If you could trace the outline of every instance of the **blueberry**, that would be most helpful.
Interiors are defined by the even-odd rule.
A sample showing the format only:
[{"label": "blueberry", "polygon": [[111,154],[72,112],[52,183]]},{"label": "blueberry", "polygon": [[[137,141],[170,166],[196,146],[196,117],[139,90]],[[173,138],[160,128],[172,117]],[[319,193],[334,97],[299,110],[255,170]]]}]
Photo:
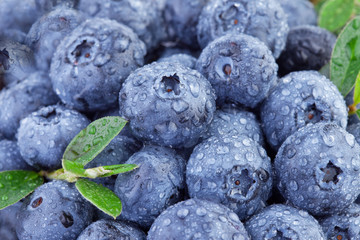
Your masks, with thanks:
[{"label": "blueberry", "polygon": [[164,20],[162,14],[162,8],[158,2],[159,1],[137,0],[116,0],[118,1],[110,0],[79,0],[78,9],[93,17],[109,18],[118,22],[126,25],[133,29],[134,31],[145,44],[148,50],[155,48],[162,40],[166,38],[166,34]]},{"label": "blueberry", "polygon": [[360,235],[360,224],[359,226],[360,218],[360,206],[357,204],[351,204],[350,206],[344,209],[341,213],[332,215],[328,217],[319,219],[319,222],[323,229],[327,238],[330,239],[338,239],[342,240],[351,239],[358,239]]},{"label": "blueberry", "polygon": [[336,86],[328,79],[315,71],[298,71],[289,74],[280,79],[279,83],[273,88],[269,95],[262,104],[260,112],[262,127],[268,143],[273,149],[277,150],[286,138],[300,128],[310,123],[323,122],[334,122],[340,125],[341,127],[346,128],[347,124],[347,108],[343,98]]},{"label": "blueberry", "polygon": [[265,150],[256,142],[244,135],[229,135],[219,137],[211,137],[196,146],[188,161],[186,169],[186,183],[191,198],[197,198],[220,203],[228,207],[238,215],[241,221],[246,219],[261,209],[265,202],[269,197],[272,186],[272,172],[270,159],[267,155]]},{"label": "blueberry", "polygon": [[81,24],[62,40],[54,54],[51,64],[50,71],[50,75],[54,89],[64,103],[71,107],[80,111],[88,111],[105,110],[118,102],[118,94],[122,83],[129,74],[138,67],[143,65],[143,58],[146,52],[144,44],[130,28],[113,20],[96,18],[92,18],[87,20]]},{"label": "blueberry", "polygon": [[338,125],[334,123],[321,122],[313,124],[310,124],[300,129],[286,139],[278,151],[274,162],[278,188],[280,192],[288,202],[317,216],[329,215],[338,213],[355,201],[360,192],[358,186],[360,179],[360,146],[355,140],[354,136],[350,134]]},{"label": "blueberry", "polygon": [[215,111],[214,118],[203,138],[208,138],[214,136],[221,137],[228,134],[234,135],[238,135],[243,134],[257,142],[264,147],[265,142],[262,130],[260,124],[255,114],[249,111],[237,108],[223,108]]},{"label": "blueberry", "polygon": [[195,69],[195,67],[197,59],[189,54],[183,53],[177,53],[179,54],[174,54],[166,57],[162,57],[157,60],[157,62],[164,62],[175,63],[179,63],[183,65],[192,69]]},{"label": "blueberry", "polygon": [[17,220],[16,219],[16,215],[21,206],[21,202],[18,202],[14,204],[9,206],[4,209],[0,210],[0,239],[3,240],[16,240],[18,239],[16,235],[16,224]]},{"label": "blueberry", "polygon": [[209,80],[216,92],[218,105],[222,105],[228,101],[242,104],[248,107],[253,108],[265,98],[270,88],[277,80],[277,73],[278,67],[273,56],[263,42],[255,38],[245,34],[229,34],[220,37],[208,44],[206,48],[201,53],[196,64],[196,69],[201,73]]},{"label": "blueberry", "polygon": [[25,118],[21,120],[17,136],[19,149],[22,156],[29,165],[44,170],[54,170],[61,167],[61,162],[63,154],[67,146],[74,137],[83,129],[87,126],[90,122],[85,116],[74,110],[69,109],[60,105],[52,105],[50,106],[44,107],[34,112]]},{"label": "blueberry", "polygon": [[93,211],[93,207],[89,202],[84,199],[74,186],[74,184],[58,180],[54,180],[39,187],[25,200],[18,212],[16,229],[17,235],[20,240],[34,239],[59,240],[74,240],[92,221]]},{"label": "blueberry", "polygon": [[202,49],[210,42],[216,38],[224,35],[227,33],[244,33],[258,38],[266,44],[272,52],[275,58],[279,58],[278,57],[285,46],[286,38],[288,32],[287,17],[277,0],[259,0],[255,1],[241,0],[215,0],[208,2],[203,9],[199,18],[197,28],[197,39]]},{"label": "blueberry", "polygon": [[0,91],[0,136],[1,134],[10,139],[14,137],[20,124],[20,120],[22,119],[31,113],[46,105],[51,105],[57,103],[59,100],[57,96],[52,89],[52,86],[48,75],[42,72],[33,72],[21,81],[5,88]]},{"label": "blueberry", "polygon": [[49,71],[51,60],[54,53],[61,40],[66,36],[71,33],[70,32],[86,19],[82,13],[70,8],[61,7],[54,10],[44,15],[35,22],[32,26],[27,35],[26,40],[27,45],[33,49],[35,53],[35,58],[38,69],[45,71]]},{"label": "blueberry", "polygon": [[130,164],[137,164],[139,167],[131,172],[119,174],[116,180],[114,192],[122,201],[123,207],[120,219],[131,221],[136,223],[145,228],[149,228],[156,217],[169,206],[183,199],[183,193],[185,186],[185,162],[173,149],[162,147],[148,145],[130,157],[125,163]]},{"label": "blueberry", "polygon": [[42,14],[43,15],[48,12],[52,11],[57,8],[63,8],[61,7],[72,8],[76,8],[78,4],[79,0],[39,0],[35,0],[36,5],[39,10]]},{"label": "blueberry", "polygon": [[198,22],[199,16],[203,8],[210,0],[168,0],[165,5],[164,14],[168,32],[171,39],[173,39],[185,44],[191,48],[195,49],[199,48],[197,41],[197,31],[196,27]]},{"label": "blueberry", "polygon": [[8,0],[0,0],[0,32],[1,32],[7,29],[16,29],[21,31],[27,33],[31,26],[42,14],[37,8],[37,5],[35,4],[35,0],[24,0],[20,1]]},{"label": "blueberry", "polygon": [[306,0],[280,0],[277,2],[279,2],[285,13],[287,17],[287,19],[288,25],[290,29],[297,26],[302,25],[317,25],[317,14],[315,10],[314,6],[310,1]]},{"label": "blueberry", "polygon": [[346,130],[351,134],[354,135],[356,141],[360,144],[360,122],[356,123],[354,123],[347,126]]},{"label": "blueberry", "polygon": [[317,220],[305,211],[297,209],[293,207],[281,204],[273,204],[249,219],[245,224],[247,230],[253,239],[277,239],[281,240],[290,239],[297,240],[304,239],[311,239],[326,240],[325,236]]},{"label": "blueberry", "polygon": [[16,141],[12,140],[2,139],[4,140],[0,140],[0,171],[17,170],[21,169],[22,170],[32,170],[32,169],[26,162],[22,157],[20,153],[19,148]]},{"label": "blueberry", "polygon": [[152,225],[148,233],[147,240],[157,240],[170,239],[179,240],[202,239],[238,239],[251,240],[243,225],[236,214],[228,208],[220,204],[198,199],[190,199],[178,203],[169,207],[158,216]]},{"label": "blueberry", "polygon": [[25,45],[10,40],[4,39],[0,39],[0,82],[5,85],[9,85],[17,82],[22,80],[35,70],[35,63],[33,51]]},{"label": "blueberry", "polygon": [[121,116],[125,117],[129,122],[131,128],[135,136],[143,141],[164,146],[172,146],[177,148],[194,146],[197,142],[201,134],[205,132],[208,125],[212,120],[215,109],[215,94],[208,80],[195,70],[185,67],[181,64],[161,63],[156,62],[137,69],[125,80],[119,95],[119,103]]},{"label": "blueberry", "polygon": [[107,220],[102,219],[92,223],[86,228],[83,231],[78,237],[77,240],[97,240],[101,239],[105,240],[123,240],[127,239],[132,240],[146,240],[146,236],[144,232],[135,226],[131,224],[127,223],[121,221]]},{"label": "blueberry", "polygon": [[306,25],[302,25],[290,29],[287,37],[286,46],[277,61],[279,68],[279,74],[282,76],[294,71],[307,70],[318,70],[330,61],[333,47],[336,41],[336,36],[327,30],[316,26]]}]

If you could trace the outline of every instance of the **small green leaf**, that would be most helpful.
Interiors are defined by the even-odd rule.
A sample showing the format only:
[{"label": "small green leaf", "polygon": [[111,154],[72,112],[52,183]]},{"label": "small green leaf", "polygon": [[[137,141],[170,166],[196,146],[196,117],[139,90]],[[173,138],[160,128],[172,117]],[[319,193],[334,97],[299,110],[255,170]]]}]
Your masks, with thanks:
[{"label": "small green leaf", "polygon": [[354,4],[354,0],[329,0],[323,4],[320,10],[319,16],[318,19],[318,25],[323,28],[327,29],[332,32],[344,26],[346,23],[350,18],[353,12]]},{"label": "small green leaf", "polygon": [[43,178],[37,173],[33,171],[17,170],[13,170],[11,171],[6,171],[0,172],[0,210],[17,202],[28,195],[32,192],[38,187],[43,184]]},{"label": "small green leaf", "polygon": [[114,175],[131,171],[139,167],[135,164],[121,164],[119,165],[114,165],[102,166],[105,170],[109,170],[110,172],[99,177],[106,177]]},{"label": "small green leaf", "polygon": [[359,16],[352,19],[344,28],[338,37],[333,50],[331,59],[330,64],[330,78],[332,82],[336,85],[343,96],[346,96],[350,91],[354,85],[358,73],[360,69],[360,16]]},{"label": "small green leaf", "polygon": [[356,79],[354,92],[353,101],[353,105],[356,105],[360,103],[360,71],[359,71]]},{"label": "small green leaf", "polygon": [[[84,167],[88,163],[96,157],[110,142],[115,136],[119,134],[123,127],[124,127],[127,121],[122,118],[117,116],[109,116],[97,120],[91,123],[76,136],[75,136],[66,149],[63,156],[63,168],[67,171],[78,171],[80,166]],[[66,160],[71,161],[76,163],[75,168],[71,168],[70,164],[66,163]]]},{"label": "small green leaf", "polygon": [[120,215],[122,209],[122,205],[120,199],[112,191],[105,187],[101,185],[86,179],[79,179],[75,185],[78,190],[85,198],[102,211],[116,219],[116,217]]}]

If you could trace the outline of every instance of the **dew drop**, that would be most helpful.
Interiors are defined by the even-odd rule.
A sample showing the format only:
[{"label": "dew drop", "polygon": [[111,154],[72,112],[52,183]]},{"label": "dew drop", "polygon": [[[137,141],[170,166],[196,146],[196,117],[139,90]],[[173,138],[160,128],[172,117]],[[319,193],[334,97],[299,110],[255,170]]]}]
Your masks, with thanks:
[{"label": "dew drop", "polygon": [[185,208],[183,209],[181,209],[177,211],[177,216],[182,219],[183,219],[189,214],[189,210]]},{"label": "dew drop", "polygon": [[4,195],[0,198],[4,201],[8,200],[8,196]]},{"label": "dew drop", "polygon": [[88,132],[89,134],[94,135],[96,132],[96,127],[95,126],[91,126]]},{"label": "dew drop", "polygon": [[91,148],[91,145],[90,144],[86,144],[83,149],[84,152],[88,152]]},{"label": "dew drop", "polygon": [[13,176],[9,174],[7,175],[6,175],[5,179],[8,180],[12,180],[13,178]]},{"label": "dew drop", "polygon": [[291,182],[290,180],[289,186],[291,190],[296,191],[298,190],[298,183],[297,185],[296,181],[292,180]]}]

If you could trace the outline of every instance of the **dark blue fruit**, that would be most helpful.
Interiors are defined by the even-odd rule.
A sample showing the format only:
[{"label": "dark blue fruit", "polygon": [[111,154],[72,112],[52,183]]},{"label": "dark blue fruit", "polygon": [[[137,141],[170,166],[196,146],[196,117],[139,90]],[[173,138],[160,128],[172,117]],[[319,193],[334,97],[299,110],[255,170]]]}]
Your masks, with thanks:
[{"label": "dark blue fruit", "polygon": [[270,159],[267,155],[266,152],[258,143],[244,135],[233,135],[230,134],[216,137],[214,136],[197,145],[193,151],[188,161],[186,169],[186,182],[190,198],[197,198],[220,203],[226,206],[236,213],[242,221],[260,210],[265,205],[265,201],[269,198],[272,187],[272,172]]},{"label": "dark blue fruit", "polygon": [[260,115],[264,133],[269,144],[274,150],[278,149],[284,140],[298,129],[303,127],[309,123],[324,122],[333,122],[344,128],[347,126],[347,108],[344,99],[334,84],[324,76],[315,71],[300,71],[293,72],[280,79],[279,83],[275,86],[261,105]]},{"label": "dark blue fruit", "polygon": [[131,224],[120,221],[108,220],[99,220],[94,222],[87,227],[82,232],[78,237],[77,240],[128,240],[126,239],[133,240],[146,240],[146,235],[143,231],[136,227]]},{"label": "dark blue fruit", "polygon": [[76,28],[67,36],[63,39],[55,52],[51,63],[50,74],[54,90],[65,104],[80,111],[90,111],[105,110],[112,107],[117,104],[119,91],[123,82],[130,72],[143,65],[143,58],[146,52],[144,44],[130,28],[113,20],[96,18],[92,18],[84,22]]},{"label": "dark blue fruit", "polygon": [[322,240],[326,239],[324,234],[317,220],[305,211],[289,206],[281,204],[273,204],[251,218],[244,224],[251,237],[255,240],[265,239],[278,240],[298,240],[302,239],[307,240],[313,239]]},{"label": "dark blue fruit", "polygon": [[180,157],[173,149],[162,147],[148,145],[130,157],[125,163],[130,164],[137,164],[139,167],[131,172],[119,174],[116,180],[114,191],[118,197],[122,200],[123,207],[122,212],[119,218],[137,223],[144,228],[149,228],[157,216],[169,206],[183,199],[183,192],[185,188],[185,160]]},{"label": "dark blue fruit", "polygon": [[207,127],[212,120],[215,109],[215,94],[208,80],[197,71],[186,67],[178,63],[170,63],[166,62],[160,63],[156,62],[137,69],[125,81],[119,94],[119,98],[120,114],[128,120],[134,135],[143,141],[158,145],[175,147],[177,148],[194,146],[197,142],[200,136],[206,131]]},{"label": "dark blue fruit", "polygon": [[244,33],[258,38],[266,44],[272,52],[275,58],[279,58],[278,57],[285,46],[286,38],[288,31],[287,17],[277,0],[259,0],[255,1],[243,0],[214,0],[205,5],[198,20],[197,31],[197,39],[202,49],[210,42],[215,39],[228,33],[238,34],[239,33]]},{"label": "dark blue fruit", "polygon": [[250,240],[250,238],[242,223],[236,214],[228,208],[220,204],[198,199],[190,199],[178,203],[168,208],[157,217],[150,229],[148,233],[147,240],[160,240],[169,239],[178,240],[207,239],[237,239]]},{"label": "dark blue fruit", "polygon": [[19,149],[22,156],[29,165],[35,168],[45,170],[55,170],[61,167],[62,157],[67,146],[74,137],[91,122],[84,115],[74,110],[72,110],[60,105],[52,105],[50,106],[44,107],[34,112],[22,120],[21,121],[17,136]]},{"label": "dark blue fruit", "polygon": [[278,67],[272,54],[265,44],[256,38],[245,34],[238,34],[229,34],[218,38],[207,45],[203,50],[196,64],[196,69],[207,78],[215,90],[217,97],[217,104],[221,106],[226,102],[239,103],[247,107],[253,108],[263,100],[267,95],[270,89],[277,81],[277,73]]},{"label": "dark blue fruit", "polygon": [[18,212],[16,230],[19,240],[41,239],[52,240],[73,240],[92,222],[93,210],[91,203],[84,199],[75,187],[73,183],[68,183],[64,181],[54,180],[39,187],[25,200]]},{"label": "dark blue fruit", "polygon": [[360,146],[355,140],[354,136],[350,134],[335,123],[320,122],[315,124],[310,124],[300,129],[286,139],[278,151],[274,163],[278,189],[283,196],[290,204],[307,211],[313,215],[321,216],[335,214],[339,213],[355,201],[360,192],[360,189],[357,187],[360,182]]}]

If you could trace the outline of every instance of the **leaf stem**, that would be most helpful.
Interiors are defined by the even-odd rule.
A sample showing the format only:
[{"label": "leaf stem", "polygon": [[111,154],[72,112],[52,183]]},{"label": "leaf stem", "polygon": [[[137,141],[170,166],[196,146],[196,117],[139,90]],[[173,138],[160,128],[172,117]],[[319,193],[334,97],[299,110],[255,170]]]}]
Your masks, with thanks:
[{"label": "leaf stem", "polygon": [[62,180],[64,180],[68,182],[75,182],[78,180],[78,176],[68,171],[64,171],[64,169],[63,168],[50,172],[41,170],[39,173],[39,175],[45,177],[49,179]]}]

